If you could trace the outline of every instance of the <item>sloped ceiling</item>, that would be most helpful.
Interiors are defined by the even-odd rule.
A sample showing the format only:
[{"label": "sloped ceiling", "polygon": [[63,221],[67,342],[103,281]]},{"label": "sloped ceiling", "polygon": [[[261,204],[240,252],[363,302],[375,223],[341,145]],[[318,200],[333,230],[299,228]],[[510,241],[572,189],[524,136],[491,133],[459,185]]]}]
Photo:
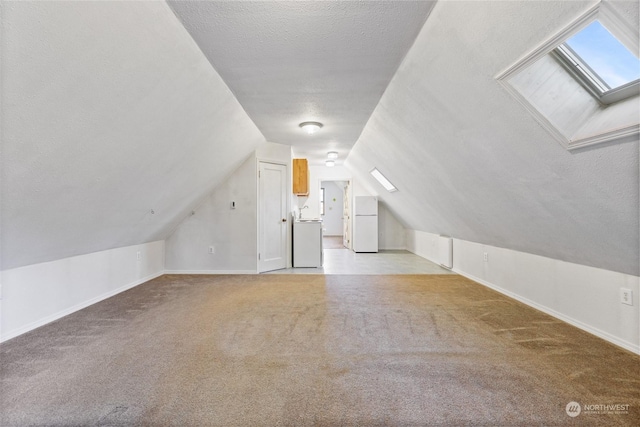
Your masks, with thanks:
[{"label": "sloped ceiling", "polygon": [[[325,164],[327,150],[336,150],[340,154],[337,163],[341,164],[357,139],[385,89],[427,18],[434,2],[421,0],[417,1],[170,1],[169,4],[214,67],[218,71],[249,115],[269,141],[291,145],[296,156],[307,158],[311,164]],[[297,126],[304,121],[318,121],[324,124],[322,131],[309,137]]]},{"label": "sloped ceiling", "polygon": [[2,205],[1,210],[2,270],[117,247],[163,239],[203,196],[209,192],[241,163],[264,138],[165,2],[2,2]]},{"label": "sloped ceiling", "polygon": [[[220,41],[195,41],[166,2],[2,2],[2,205],[0,209],[3,269],[165,238],[201,198],[223,181],[267,136],[271,142],[300,144],[300,152],[318,155],[335,146],[349,148],[366,123],[345,164],[364,185],[377,190],[390,209],[407,227],[638,275],[638,140],[570,152],[563,149],[497,84],[494,76],[575,18],[593,2],[481,1],[441,1],[433,5],[420,2],[218,2],[213,16],[208,2],[171,3],[194,36],[210,34],[205,26],[215,23],[216,35],[237,40],[232,46]],[[325,137],[301,141],[287,133],[304,119],[325,121]],[[397,193],[386,193],[367,174],[375,165],[400,189]],[[618,11],[638,26],[638,2],[616,2]],[[279,11],[257,18],[254,7]],[[316,24],[303,18],[309,11],[322,17]],[[193,30],[181,12],[190,16],[198,32]],[[289,101],[287,92],[295,93],[299,102]],[[314,83],[300,85],[300,76]],[[342,82],[329,88],[322,82]]]},{"label": "sloped ceiling", "polygon": [[[639,275],[639,197],[638,140],[627,141],[569,152],[547,134],[519,104],[500,88],[494,76],[580,15],[592,2],[438,2],[347,159],[346,166],[371,188],[375,188],[385,203],[411,229],[444,234],[463,239],[631,274]],[[367,173],[376,166],[400,189],[389,194]],[[638,2],[624,2],[615,8],[637,26],[638,22]]]}]

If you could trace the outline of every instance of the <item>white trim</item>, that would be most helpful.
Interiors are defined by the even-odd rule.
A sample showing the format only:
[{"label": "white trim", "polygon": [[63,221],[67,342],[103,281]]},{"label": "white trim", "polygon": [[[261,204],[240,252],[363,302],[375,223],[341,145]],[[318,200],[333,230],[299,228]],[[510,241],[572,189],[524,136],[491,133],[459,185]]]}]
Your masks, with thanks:
[{"label": "white trim", "polygon": [[638,96],[640,93],[640,79],[636,80],[628,83],[617,88],[611,90],[602,95],[599,100],[605,105],[609,105],[634,96]]},{"label": "white trim", "polygon": [[516,89],[506,80],[497,80],[517,102],[522,105],[545,130],[558,142],[566,149],[569,149],[570,140],[562,133],[533,105]]},{"label": "white trim", "polygon": [[602,14],[598,18],[608,30],[610,30],[618,40],[634,54],[638,55],[640,48],[640,30],[627,22],[625,18],[620,15],[617,10],[615,10],[610,1],[601,3]]},{"label": "white trim", "polygon": [[254,275],[259,273],[255,270],[165,270],[163,274],[180,275]]},{"label": "white trim", "polygon": [[610,141],[632,136],[636,136],[640,135],[640,122],[626,127],[604,132],[599,134],[570,141],[567,148],[571,150]]},{"label": "white trim", "polygon": [[403,247],[383,247],[385,248],[379,247],[379,252],[390,251],[403,251],[407,250],[406,246],[401,246]]},{"label": "white trim", "polygon": [[593,69],[579,57],[579,55],[565,42],[560,45],[550,52],[571,75],[590,93],[602,104],[606,104],[602,99],[602,95],[616,89],[611,89]]},{"label": "white trim", "polygon": [[[596,134],[586,137],[577,137],[586,125],[572,135],[566,134],[559,129],[546,117],[544,113],[528,101],[527,97],[523,94],[510,83],[509,79],[525,69],[549,53],[571,36],[584,28],[597,19],[609,24],[606,28],[613,31],[627,47],[631,46],[638,51],[638,31],[627,23],[625,19],[620,16],[611,5],[600,0],[589,8],[576,19],[563,29],[537,46],[519,59],[513,64],[494,76],[497,81],[518,103],[522,105],[549,134],[567,150],[571,150],[606,142],[617,141],[632,136],[640,135],[640,123],[636,123],[616,129],[603,129]],[[618,94],[615,89],[609,96],[609,102],[617,101]],[[591,119],[598,116],[602,109],[592,114]],[[577,79],[583,86],[582,79]],[[566,69],[567,65],[560,61]],[[604,102],[597,97],[599,103]],[[590,88],[586,90],[593,94]],[[569,69],[569,73],[576,74]],[[632,95],[637,99],[639,95]]]},{"label": "white trim", "polygon": [[45,325],[66,316],[92,305],[130,289],[161,276],[165,273],[161,271],[140,279],[138,279],[130,283],[75,305],[43,318],[8,332],[0,337],[0,342],[3,342]]},{"label": "white trim", "polygon": [[561,313],[504,289],[489,282],[457,269],[451,269],[456,273],[489,288],[509,297],[558,319],[607,341],[612,343],[627,350],[640,355],[640,345],[636,345],[632,343],[622,340],[615,336],[572,318]]},{"label": "white trim", "polygon": [[495,80],[504,80],[525,69],[542,57],[546,55],[571,36],[584,28],[596,18],[600,10],[602,2],[600,1],[593,5],[579,17],[562,30],[539,45],[520,58],[513,64],[495,76]]},{"label": "white trim", "polygon": [[[554,56],[568,73],[579,83],[604,107],[615,103],[625,99],[637,96],[640,91],[640,78],[615,87],[611,88],[591,66],[587,63],[565,42],[552,50],[550,54]],[[616,39],[619,43],[621,41]]]},{"label": "white trim", "polygon": [[[620,305],[618,291],[621,287],[633,289],[640,294],[640,277],[632,275],[567,262],[532,254],[454,238],[454,266],[452,271],[538,310],[627,350],[640,354],[640,340],[636,332],[640,332],[638,305],[639,298],[634,295],[634,307]],[[407,250],[438,264],[437,245],[438,235],[429,232],[407,229]],[[594,293],[575,301],[593,307],[601,307],[602,312],[587,311],[571,304],[564,304],[554,296],[581,292],[584,286]],[[488,254],[488,260],[483,262],[483,252]],[[576,275],[575,281],[567,278],[572,274]],[[540,274],[533,279],[530,274]]]}]

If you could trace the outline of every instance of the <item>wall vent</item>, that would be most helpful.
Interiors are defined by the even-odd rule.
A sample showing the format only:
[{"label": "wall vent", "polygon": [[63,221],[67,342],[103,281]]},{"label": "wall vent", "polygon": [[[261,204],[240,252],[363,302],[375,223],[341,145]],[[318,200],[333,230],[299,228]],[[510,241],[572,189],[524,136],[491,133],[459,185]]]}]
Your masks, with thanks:
[{"label": "wall vent", "polygon": [[448,269],[452,269],[453,265],[453,242],[452,238],[448,236],[440,235],[438,238],[438,260],[441,266]]}]

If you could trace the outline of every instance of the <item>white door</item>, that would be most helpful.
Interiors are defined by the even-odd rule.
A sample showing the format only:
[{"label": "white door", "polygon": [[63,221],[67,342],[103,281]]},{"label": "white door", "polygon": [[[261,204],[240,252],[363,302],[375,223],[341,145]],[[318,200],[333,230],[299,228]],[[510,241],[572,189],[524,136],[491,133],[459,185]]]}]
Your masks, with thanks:
[{"label": "white door", "polygon": [[258,271],[262,272],[286,268],[287,262],[287,232],[288,222],[286,197],[287,177],[286,165],[260,162],[259,167],[259,240]]}]

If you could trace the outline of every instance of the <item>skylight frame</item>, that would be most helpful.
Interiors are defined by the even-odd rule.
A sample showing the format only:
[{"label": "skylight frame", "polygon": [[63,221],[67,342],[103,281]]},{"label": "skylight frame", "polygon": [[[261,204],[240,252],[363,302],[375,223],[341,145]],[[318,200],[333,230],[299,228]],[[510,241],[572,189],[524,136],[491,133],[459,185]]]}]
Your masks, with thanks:
[{"label": "skylight frame", "polygon": [[[596,99],[587,91],[584,93],[601,106],[600,110],[590,113],[588,122],[581,125],[576,129],[564,129],[548,119],[548,112],[531,103],[529,95],[516,88],[512,81],[544,57],[553,53],[554,49],[597,19],[626,47],[632,52],[640,52],[640,30],[619,13],[611,2],[598,0],[564,28],[542,41],[510,65],[494,76],[499,85],[535,119],[542,128],[546,131],[561,145],[569,151],[599,144],[628,141],[640,137],[640,118],[625,123],[621,122],[611,125],[608,120],[604,120],[605,110],[622,106],[623,111],[631,112],[631,116],[640,117],[640,114],[635,114],[639,107],[634,101],[640,99],[640,93],[636,93],[626,99],[611,105],[604,104]],[[553,104],[553,99],[549,98],[549,104]],[[617,96],[613,93],[606,96]]]},{"label": "skylight frame", "polygon": [[565,42],[555,48],[552,53],[560,63],[583,87],[603,105],[608,105],[625,99],[631,97],[640,93],[640,78],[612,89],[568,44]]},{"label": "skylight frame", "polygon": [[389,192],[394,192],[398,191],[397,187],[394,186],[378,169],[374,167],[370,172],[371,175]]}]

